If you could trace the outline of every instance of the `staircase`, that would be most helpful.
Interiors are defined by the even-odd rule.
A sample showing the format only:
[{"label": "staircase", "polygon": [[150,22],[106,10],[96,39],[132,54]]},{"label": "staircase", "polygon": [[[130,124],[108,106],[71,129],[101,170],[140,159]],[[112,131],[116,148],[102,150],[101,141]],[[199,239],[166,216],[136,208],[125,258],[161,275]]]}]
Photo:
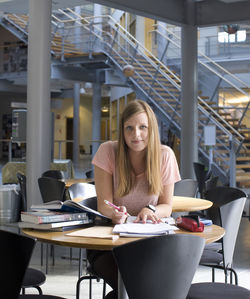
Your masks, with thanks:
[{"label": "staircase", "polygon": [[[54,58],[61,61],[74,62],[73,57],[78,56],[77,64],[86,55],[90,56],[95,53],[104,53],[106,56],[106,63],[119,75],[123,77],[122,71],[124,66],[129,64],[134,66],[135,72],[133,76],[127,79],[127,85],[133,89],[138,97],[147,101],[151,104],[159,119],[164,123],[164,127],[180,138],[181,108],[180,98],[181,90],[181,82],[177,67],[168,67],[150,52],[142,45],[110,16],[89,17],[85,18],[77,14],[71,9],[56,11],[52,17],[52,36],[51,51]],[[243,145],[244,139],[243,133],[234,127],[236,120],[231,119],[224,109],[216,106],[214,101],[211,101],[211,97],[201,94],[198,98],[198,123],[199,151],[200,159],[208,165],[210,163],[214,175],[218,175],[222,183],[227,184],[232,184],[235,179],[235,169],[243,170],[250,168],[245,163],[243,168],[239,168],[238,159],[247,159],[250,147]],[[27,42],[27,17],[12,15],[7,15],[1,20],[1,24]],[[216,144],[213,149],[213,161],[211,161],[211,149],[204,145],[204,127],[208,125],[213,125],[216,129]],[[234,164],[237,155],[237,163],[236,167],[229,167]],[[244,171],[244,178],[249,178]],[[241,161],[250,163],[249,159]],[[21,18],[22,22],[18,23]]]}]

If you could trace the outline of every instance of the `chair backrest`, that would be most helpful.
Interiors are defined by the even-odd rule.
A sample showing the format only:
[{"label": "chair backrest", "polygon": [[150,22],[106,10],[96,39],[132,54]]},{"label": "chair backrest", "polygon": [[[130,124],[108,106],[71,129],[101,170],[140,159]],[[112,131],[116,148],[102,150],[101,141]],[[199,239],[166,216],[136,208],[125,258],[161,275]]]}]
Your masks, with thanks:
[{"label": "chair backrest", "polygon": [[85,176],[88,178],[94,178],[94,175],[93,170],[88,170],[86,171],[85,172]]},{"label": "chair backrest", "polygon": [[245,192],[237,188],[227,187],[220,186],[209,190],[205,193],[205,198],[213,202],[213,206],[207,210],[207,215],[213,222],[213,223],[221,226],[225,229],[226,233],[222,239],[223,259],[225,267],[232,265],[233,261],[233,257],[236,241],[244,207],[247,196]]},{"label": "chair backrest", "polygon": [[35,243],[35,240],[25,236],[16,234],[11,232],[7,231],[0,230],[0,244],[1,242],[0,251],[1,277],[0,282],[1,298],[8,298],[15,299],[19,298],[21,288],[23,279],[30,260]]},{"label": "chair backrest", "polygon": [[43,202],[45,203],[48,202],[57,200],[62,201],[64,200],[65,187],[65,183],[61,181],[54,178],[46,177],[42,177],[38,178],[38,183]]},{"label": "chair backrest", "polygon": [[194,162],[193,164],[194,170],[198,184],[198,188],[201,198],[203,198],[204,197],[205,181],[208,180],[211,174],[211,173],[206,170],[205,169],[205,165],[201,163],[197,162]]},{"label": "chair backrest", "polygon": [[205,192],[216,187],[217,187],[218,180],[218,176],[214,176],[216,177],[211,177],[205,181],[205,185],[204,189],[205,187]]},{"label": "chair backrest", "polygon": [[49,171],[45,171],[42,175],[42,177],[49,177],[54,178],[60,180],[62,180],[66,177],[64,177],[64,173],[62,171],[58,170],[47,170]]},{"label": "chair backrest", "polygon": [[182,299],[186,297],[190,287],[202,253],[204,248],[204,239],[197,236],[185,235],[167,235],[143,239],[113,248],[113,253],[128,294],[130,299],[139,299],[137,298],[150,299],[154,298],[161,299]]},{"label": "chair backrest", "polygon": [[174,195],[177,196],[183,196],[194,197],[196,196],[198,184],[196,180],[190,179],[184,179],[175,183],[174,188]]},{"label": "chair backrest", "polygon": [[68,189],[68,192],[71,199],[78,198],[86,199],[88,198],[95,197],[96,195],[96,190],[95,185],[87,183],[74,183],[76,184],[72,184]]},{"label": "chair backrest", "polygon": [[23,174],[19,172],[16,173],[17,177],[20,187],[21,197],[22,203],[21,207],[21,211],[27,211],[27,203],[26,186],[26,176]]}]

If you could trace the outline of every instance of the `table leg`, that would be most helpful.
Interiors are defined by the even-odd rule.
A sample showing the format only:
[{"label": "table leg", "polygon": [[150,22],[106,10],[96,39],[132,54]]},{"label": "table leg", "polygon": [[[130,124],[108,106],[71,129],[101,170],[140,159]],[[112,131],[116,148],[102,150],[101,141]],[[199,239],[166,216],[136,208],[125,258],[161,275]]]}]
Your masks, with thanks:
[{"label": "table leg", "polygon": [[118,299],[129,299],[129,298],[126,291],[125,286],[123,282],[119,271],[118,272]]}]

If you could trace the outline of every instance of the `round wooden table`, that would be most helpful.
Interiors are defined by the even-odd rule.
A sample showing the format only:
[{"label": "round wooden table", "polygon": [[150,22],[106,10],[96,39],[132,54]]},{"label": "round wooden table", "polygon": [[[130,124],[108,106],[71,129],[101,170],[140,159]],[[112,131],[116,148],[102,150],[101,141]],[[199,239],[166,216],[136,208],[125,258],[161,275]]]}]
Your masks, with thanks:
[{"label": "round wooden table", "polygon": [[210,201],[204,199],[189,197],[177,196],[173,196],[173,204],[172,211],[175,212],[182,212],[186,211],[186,212],[203,210],[207,209],[211,207],[213,203]]},{"label": "round wooden table", "polygon": [[[97,238],[78,237],[68,236],[67,234],[76,230],[61,232],[51,232],[43,231],[28,229],[22,229],[23,233],[31,237],[35,238],[39,241],[45,242],[57,245],[79,248],[93,249],[98,250],[112,250],[113,247],[131,242],[140,239],[138,238],[121,237],[117,240]],[[178,234],[185,234],[196,235],[204,238],[207,244],[214,242],[222,238],[225,232],[223,228],[219,226],[215,225],[206,226],[203,232],[195,233],[183,230],[183,228],[175,232]]]}]

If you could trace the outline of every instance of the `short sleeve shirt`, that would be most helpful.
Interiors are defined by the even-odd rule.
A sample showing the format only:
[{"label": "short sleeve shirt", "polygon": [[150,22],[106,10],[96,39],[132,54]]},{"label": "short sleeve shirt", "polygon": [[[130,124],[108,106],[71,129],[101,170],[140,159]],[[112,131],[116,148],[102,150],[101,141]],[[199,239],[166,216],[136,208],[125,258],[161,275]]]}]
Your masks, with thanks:
[{"label": "short sleeve shirt", "polygon": [[[92,161],[92,164],[102,169],[112,175],[114,188],[113,191],[113,201],[115,205],[120,206],[126,206],[128,213],[132,215],[137,215],[143,207],[149,204],[156,205],[158,201],[159,195],[148,194],[148,183],[145,172],[135,177],[135,184],[133,188],[130,193],[122,197],[115,197],[117,185],[116,153],[117,149],[118,141],[108,141],[101,144]],[[161,145],[161,172],[162,184],[163,186],[175,183],[181,179],[180,176],[177,162],[174,153],[171,148],[165,145]]]}]

